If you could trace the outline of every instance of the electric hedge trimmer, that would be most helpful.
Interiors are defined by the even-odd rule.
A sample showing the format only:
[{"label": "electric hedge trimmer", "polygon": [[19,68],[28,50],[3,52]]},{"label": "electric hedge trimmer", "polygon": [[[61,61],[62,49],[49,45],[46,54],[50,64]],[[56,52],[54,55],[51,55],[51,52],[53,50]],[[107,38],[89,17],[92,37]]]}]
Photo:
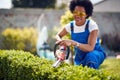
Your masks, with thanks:
[{"label": "electric hedge trimmer", "polygon": [[64,46],[60,46],[59,44],[55,44],[54,49],[54,55],[57,59],[57,60],[52,66],[56,68],[57,67],[65,60],[68,59],[70,51],[70,48],[67,46],[68,47]]}]

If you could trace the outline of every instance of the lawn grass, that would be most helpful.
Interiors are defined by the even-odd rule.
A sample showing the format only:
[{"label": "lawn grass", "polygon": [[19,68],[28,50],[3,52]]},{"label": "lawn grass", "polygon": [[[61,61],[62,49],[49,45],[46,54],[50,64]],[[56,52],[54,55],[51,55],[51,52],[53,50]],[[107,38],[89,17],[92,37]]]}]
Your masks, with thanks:
[{"label": "lawn grass", "polygon": [[102,69],[110,71],[110,73],[117,75],[120,80],[120,59],[112,58],[106,58],[102,65],[101,64],[100,69]]}]

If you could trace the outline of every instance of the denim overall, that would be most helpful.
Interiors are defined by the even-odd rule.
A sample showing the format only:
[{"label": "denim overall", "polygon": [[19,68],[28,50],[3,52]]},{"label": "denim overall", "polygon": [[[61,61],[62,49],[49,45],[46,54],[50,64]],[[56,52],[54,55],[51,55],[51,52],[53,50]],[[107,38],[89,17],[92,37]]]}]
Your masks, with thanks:
[{"label": "denim overall", "polygon": [[[87,66],[91,68],[98,69],[100,65],[104,60],[106,57],[106,55],[104,51],[99,42],[100,42],[98,38],[97,40],[97,44],[96,42],[95,47],[93,51],[89,52],[85,52],[81,50],[77,47],[76,46],[74,47],[75,57],[74,61],[75,65],[78,65]],[[80,43],[87,44],[88,43],[88,39],[89,33],[90,33],[88,27],[89,29],[89,24],[90,20],[88,20],[85,28],[85,32],[78,33],[74,33],[74,32],[73,28],[74,30],[73,22],[71,22],[71,36],[72,40],[76,41]]]}]

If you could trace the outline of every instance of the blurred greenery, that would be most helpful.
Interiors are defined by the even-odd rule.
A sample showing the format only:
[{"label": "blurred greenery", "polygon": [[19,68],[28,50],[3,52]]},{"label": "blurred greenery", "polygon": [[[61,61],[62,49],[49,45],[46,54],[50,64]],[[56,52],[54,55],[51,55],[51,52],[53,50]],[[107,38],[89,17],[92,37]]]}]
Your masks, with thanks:
[{"label": "blurred greenery", "polygon": [[9,49],[21,50],[28,51],[35,54],[36,52],[36,46],[38,34],[37,30],[31,27],[32,28],[22,28],[24,29],[18,28],[6,28],[2,33],[1,35],[0,33],[0,40],[1,42],[0,49],[4,49],[11,50]]},{"label": "blurred greenery", "polygon": [[68,23],[73,20],[73,16],[71,12],[68,10],[67,10],[64,15],[61,16],[61,18],[60,22],[61,26],[63,26],[67,24]]},{"label": "blurred greenery", "polygon": [[100,65],[100,69],[106,70],[110,72],[112,74],[114,74],[118,76],[120,80],[120,59],[112,58],[108,58],[106,59],[105,60],[101,66]]},{"label": "blurred greenery", "polygon": [[15,8],[55,8],[56,2],[56,0],[12,0],[12,2]]}]

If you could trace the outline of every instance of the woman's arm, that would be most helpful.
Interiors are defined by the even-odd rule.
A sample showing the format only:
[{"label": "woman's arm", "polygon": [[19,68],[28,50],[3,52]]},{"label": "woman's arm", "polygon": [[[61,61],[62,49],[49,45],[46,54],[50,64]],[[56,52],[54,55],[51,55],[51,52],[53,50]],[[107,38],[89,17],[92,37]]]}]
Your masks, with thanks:
[{"label": "woman's arm", "polygon": [[64,27],[60,32],[57,33],[56,37],[55,37],[57,41],[61,41],[63,36],[67,34],[68,33]]},{"label": "woman's arm", "polygon": [[57,43],[61,43],[59,44],[62,45],[71,46],[71,45],[79,47],[80,49],[86,52],[89,52],[93,50],[95,46],[98,34],[98,30],[93,30],[92,33],[91,31],[89,36],[88,39],[88,44],[84,44],[76,42],[77,41],[69,40],[62,40],[61,38],[68,33],[64,27],[60,32],[56,35]]},{"label": "woman's arm", "polygon": [[84,44],[76,42],[77,41],[71,41],[71,44],[75,46],[77,46],[82,50],[86,52],[89,52],[93,50],[95,46],[98,34],[98,30],[93,30],[90,34],[88,40],[88,44]]},{"label": "woman's arm", "polygon": [[62,40],[59,42],[61,45],[72,46],[70,45],[76,46],[80,48],[80,50],[82,50],[86,52],[89,52],[93,50],[95,46],[98,34],[98,30],[93,30],[90,34],[88,38],[88,44],[84,44],[76,42],[77,41],[69,40]]}]

